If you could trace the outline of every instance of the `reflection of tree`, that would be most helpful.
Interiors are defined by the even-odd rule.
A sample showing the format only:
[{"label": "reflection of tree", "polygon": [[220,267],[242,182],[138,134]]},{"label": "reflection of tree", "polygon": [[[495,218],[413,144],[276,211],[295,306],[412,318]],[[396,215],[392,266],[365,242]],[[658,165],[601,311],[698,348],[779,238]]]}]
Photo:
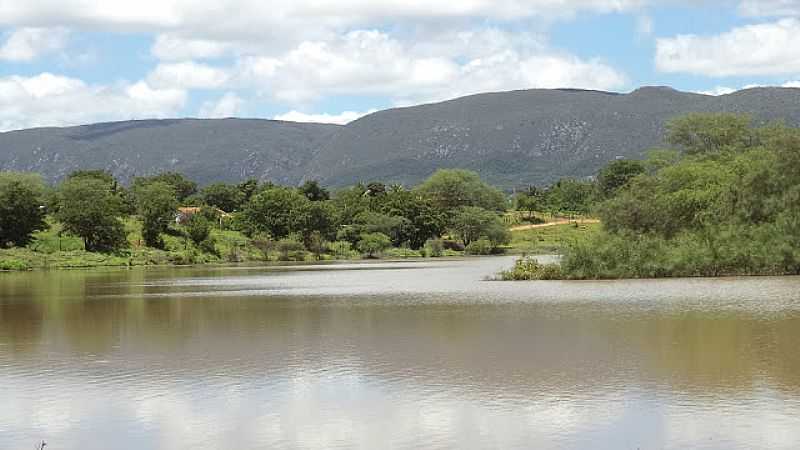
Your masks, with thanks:
[{"label": "reflection of tree", "polygon": [[[14,352],[27,352],[37,348],[41,337],[43,316],[42,308],[38,304],[31,302],[22,302],[10,303],[0,302],[0,343],[8,343]],[[0,352],[2,352],[2,347],[0,347]]]}]

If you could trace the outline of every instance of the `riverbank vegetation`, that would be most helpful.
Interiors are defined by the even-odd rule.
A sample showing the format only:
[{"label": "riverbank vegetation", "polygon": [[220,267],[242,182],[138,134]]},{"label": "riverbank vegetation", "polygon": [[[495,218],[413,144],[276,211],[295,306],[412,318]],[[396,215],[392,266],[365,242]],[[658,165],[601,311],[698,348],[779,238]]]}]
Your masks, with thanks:
[{"label": "riverbank vegetation", "polygon": [[800,130],[779,124],[754,125],[749,117],[730,114],[693,114],[669,123],[667,141],[673,149],[653,152],[649,159],[633,170],[618,161],[604,170],[621,176],[600,176],[598,181],[608,180],[610,189],[602,190],[605,198],[594,207],[603,224],[602,230],[586,239],[578,239],[568,245],[559,266],[540,265],[530,260],[520,261],[515,268],[500,275],[506,279],[589,279],[800,274]]},{"label": "riverbank vegetation", "polygon": [[461,170],[439,170],[420,186],[412,188],[373,182],[331,192],[312,180],[296,188],[249,180],[236,184],[217,183],[201,188],[177,172],[133,179],[129,186],[124,186],[110,174],[99,170],[82,170],[69,175],[56,186],[48,186],[37,174],[0,172],[0,270],[113,266],[220,263],[254,261],[293,261],[393,257],[433,257],[472,254],[504,253],[512,239],[504,215],[512,204],[510,196],[482,182],[477,173]]}]

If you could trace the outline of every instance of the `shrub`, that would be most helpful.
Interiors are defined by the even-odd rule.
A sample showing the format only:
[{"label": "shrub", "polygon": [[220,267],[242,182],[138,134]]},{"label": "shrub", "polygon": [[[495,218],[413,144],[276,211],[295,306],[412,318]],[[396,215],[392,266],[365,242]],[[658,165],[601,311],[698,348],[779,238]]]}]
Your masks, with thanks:
[{"label": "shrub", "polygon": [[208,239],[211,231],[211,223],[204,217],[198,214],[193,214],[188,220],[185,225],[184,230],[188,238],[192,240],[197,245]]},{"label": "shrub", "polygon": [[19,271],[30,270],[31,268],[26,262],[16,259],[0,259],[0,270],[7,271]]},{"label": "shrub", "polygon": [[439,257],[443,256],[445,248],[444,241],[441,239],[430,239],[425,243],[424,250],[424,255],[428,257]]},{"label": "shrub", "polygon": [[491,241],[483,238],[472,242],[467,246],[465,250],[467,254],[472,255],[488,255],[492,254],[495,248]]},{"label": "shrub", "polygon": [[561,267],[557,264],[542,264],[533,258],[521,258],[516,262],[514,267],[510,270],[499,273],[501,279],[505,281],[518,281],[541,280],[552,280],[563,279],[563,275],[561,271]]},{"label": "shrub", "polygon": [[328,244],[328,250],[335,258],[340,259],[345,259],[351,257],[353,252],[352,245],[349,241],[336,241]]},{"label": "shrub", "polygon": [[371,258],[375,257],[385,250],[391,247],[391,239],[383,233],[366,233],[361,235],[361,239],[358,243],[358,248],[366,257]]}]

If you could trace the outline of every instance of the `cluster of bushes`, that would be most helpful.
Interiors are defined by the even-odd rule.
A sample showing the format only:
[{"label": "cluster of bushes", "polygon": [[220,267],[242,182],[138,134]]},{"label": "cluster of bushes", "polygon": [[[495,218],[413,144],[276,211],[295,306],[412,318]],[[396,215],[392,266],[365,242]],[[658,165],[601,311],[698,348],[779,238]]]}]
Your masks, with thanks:
[{"label": "cluster of bushes", "polygon": [[777,125],[754,126],[748,117],[730,114],[694,114],[672,121],[668,127],[668,141],[676,150],[655,152],[635,170],[630,170],[632,163],[615,162],[604,170],[604,180],[613,180],[614,187],[604,191],[605,199],[595,208],[604,225],[604,231],[587,239],[574,242],[564,252],[559,277],[577,279],[800,274],[800,129]]}]

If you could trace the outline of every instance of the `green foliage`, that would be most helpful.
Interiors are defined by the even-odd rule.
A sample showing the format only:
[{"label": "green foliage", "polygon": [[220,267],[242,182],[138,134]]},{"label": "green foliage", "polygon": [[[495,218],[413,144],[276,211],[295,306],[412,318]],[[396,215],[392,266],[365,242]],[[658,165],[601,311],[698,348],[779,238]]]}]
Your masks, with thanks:
[{"label": "green foliage", "polygon": [[182,203],[190,196],[197,192],[197,183],[187,178],[182,174],[174,172],[164,172],[153,176],[145,177],[138,177],[133,180],[133,190],[145,185],[158,182],[170,185],[174,191],[178,201]]},{"label": "green foliage", "polygon": [[247,232],[251,234],[266,233],[275,239],[285,238],[290,234],[303,228],[307,220],[305,215],[308,210],[310,201],[296,190],[283,187],[272,187],[257,194],[253,197],[243,212],[243,218]]},{"label": "green foliage", "polygon": [[385,250],[391,247],[391,239],[383,233],[366,233],[362,235],[360,240],[357,245],[359,250],[368,257],[372,258],[375,257]]},{"label": "green foliage", "polygon": [[683,150],[688,154],[706,154],[751,146],[755,143],[758,134],[751,125],[752,121],[750,117],[744,115],[727,113],[693,113],[673,120],[667,123],[667,142]]},{"label": "green foliage", "polygon": [[31,269],[30,265],[24,261],[18,259],[12,258],[0,258],[0,271],[23,271]]},{"label": "green foliage", "polygon": [[215,207],[221,210],[229,213],[238,210],[243,206],[245,195],[238,186],[221,183],[214,183],[203,188],[200,192],[200,196],[202,200],[206,205]]},{"label": "green foliage", "polygon": [[340,259],[345,259],[349,258],[353,256],[353,247],[351,243],[347,241],[334,241],[327,245],[328,250],[335,258]]},{"label": "green foliage", "polygon": [[439,257],[443,256],[445,250],[444,243],[442,239],[429,239],[425,244],[424,248],[424,252],[425,256],[430,257]]},{"label": "green foliage", "polygon": [[475,241],[470,242],[465,249],[465,253],[469,255],[491,255],[495,248],[491,241],[485,238],[482,238]]},{"label": "green foliage", "polygon": [[800,130],[777,126],[751,128],[746,118],[728,115],[692,115],[675,122],[670,131],[678,136],[670,139],[685,148],[688,154],[673,164],[634,178],[627,187],[602,204],[598,209],[606,230],[590,239],[575,242],[566,250],[562,265],[563,277],[581,279],[630,277],[703,276],[800,273]]},{"label": "green foliage", "polygon": [[188,238],[192,240],[197,245],[209,239],[212,226],[210,221],[200,214],[193,214],[184,225],[184,230]]},{"label": "green foliage", "polygon": [[527,221],[533,221],[535,218],[534,214],[538,211],[544,211],[546,208],[545,193],[533,186],[532,185],[529,189],[516,195],[514,200],[515,204],[515,209],[518,211],[527,211]]},{"label": "green foliage", "polygon": [[305,251],[305,246],[297,238],[290,237],[282,239],[277,242],[275,247],[279,254],[279,260],[284,261],[304,261],[306,256]]},{"label": "green foliage", "polygon": [[510,245],[513,250],[518,253],[537,254],[560,254],[567,247],[576,241],[590,238],[601,230],[601,225],[596,223],[571,223],[567,224],[522,230],[512,232],[512,240]]},{"label": "green foliage", "polygon": [[160,234],[167,231],[169,226],[174,220],[178,205],[175,191],[172,185],[159,181],[136,185],[134,193],[138,214],[142,221],[142,235],[146,245],[156,248],[163,248],[164,244]]},{"label": "green foliage", "polygon": [[548,208],[552,213],[587,214],[591,209],[594,202],[595,192],[595,187],[593,182],[566,178],[558,181],[548,189],[545,195]]},{"label": "green foliage", "polygon": [[617,192],[628,184],[632,179],[646,172],[645,164],[641,161],[631,160],[618,160],[609,164],[600,171],[597,182],[600,193],[605,199],[614,196]]},{"label": "green foliage", "polygon": [[500,273],[500,279],[504,281],[521,281],[544,280],[555,280],[562,279],[561,266],[557,264],[542,264],[534,258],[520,258],[512,269]]},{"label": "green foliage", "polygon": [[44,205],[45,201],[45,187],[41,176],[34,174],[11,172],[0,172],[0,247],[4,247],[10,244],[21,246],[27,245],[31,241],[31,237],[34,232],[42,230],[46,228]]},{"label": "green foliage", "polygon": [[106,181],[92,177],[75,177],[66,179],[58,189],[58,211],[55,216],[63,225],[65,231],[80,237],[84,240],[86,250],[98,252],[110,252],[126,246],[127,242],[123,223],[119,220],[122,210],[122,200]]},{"label": "green foliage", "polygon": [[508,208],[505,195],[500,191],[482,181],[477,173],[472,171],[456,169],[444,169],[436,172],[427,180],[417,188],[417,192],[431,200],[433,205],[440,210],[448,211],[467,206],[478,207],[493,211],[504,211]]},{"label": "green foliage", "polygon": [[463,242],[465,246],[469,246],[473,242],[482,238],[486,239],[496,248],[501,245],[507,244],[511,239],[510,233],[500,218],[497,214],[479,207],[470,206],[460,208],[454,213],[450,227],[451,233]]},{"label": "green foliage", "polygon": [[318,181],[314,180],[309,180],[304,183],[300,188],[300,192],[307,198],[312,202],[325,201],[330,200],[330,195],[328,191],[319,185]]}]

